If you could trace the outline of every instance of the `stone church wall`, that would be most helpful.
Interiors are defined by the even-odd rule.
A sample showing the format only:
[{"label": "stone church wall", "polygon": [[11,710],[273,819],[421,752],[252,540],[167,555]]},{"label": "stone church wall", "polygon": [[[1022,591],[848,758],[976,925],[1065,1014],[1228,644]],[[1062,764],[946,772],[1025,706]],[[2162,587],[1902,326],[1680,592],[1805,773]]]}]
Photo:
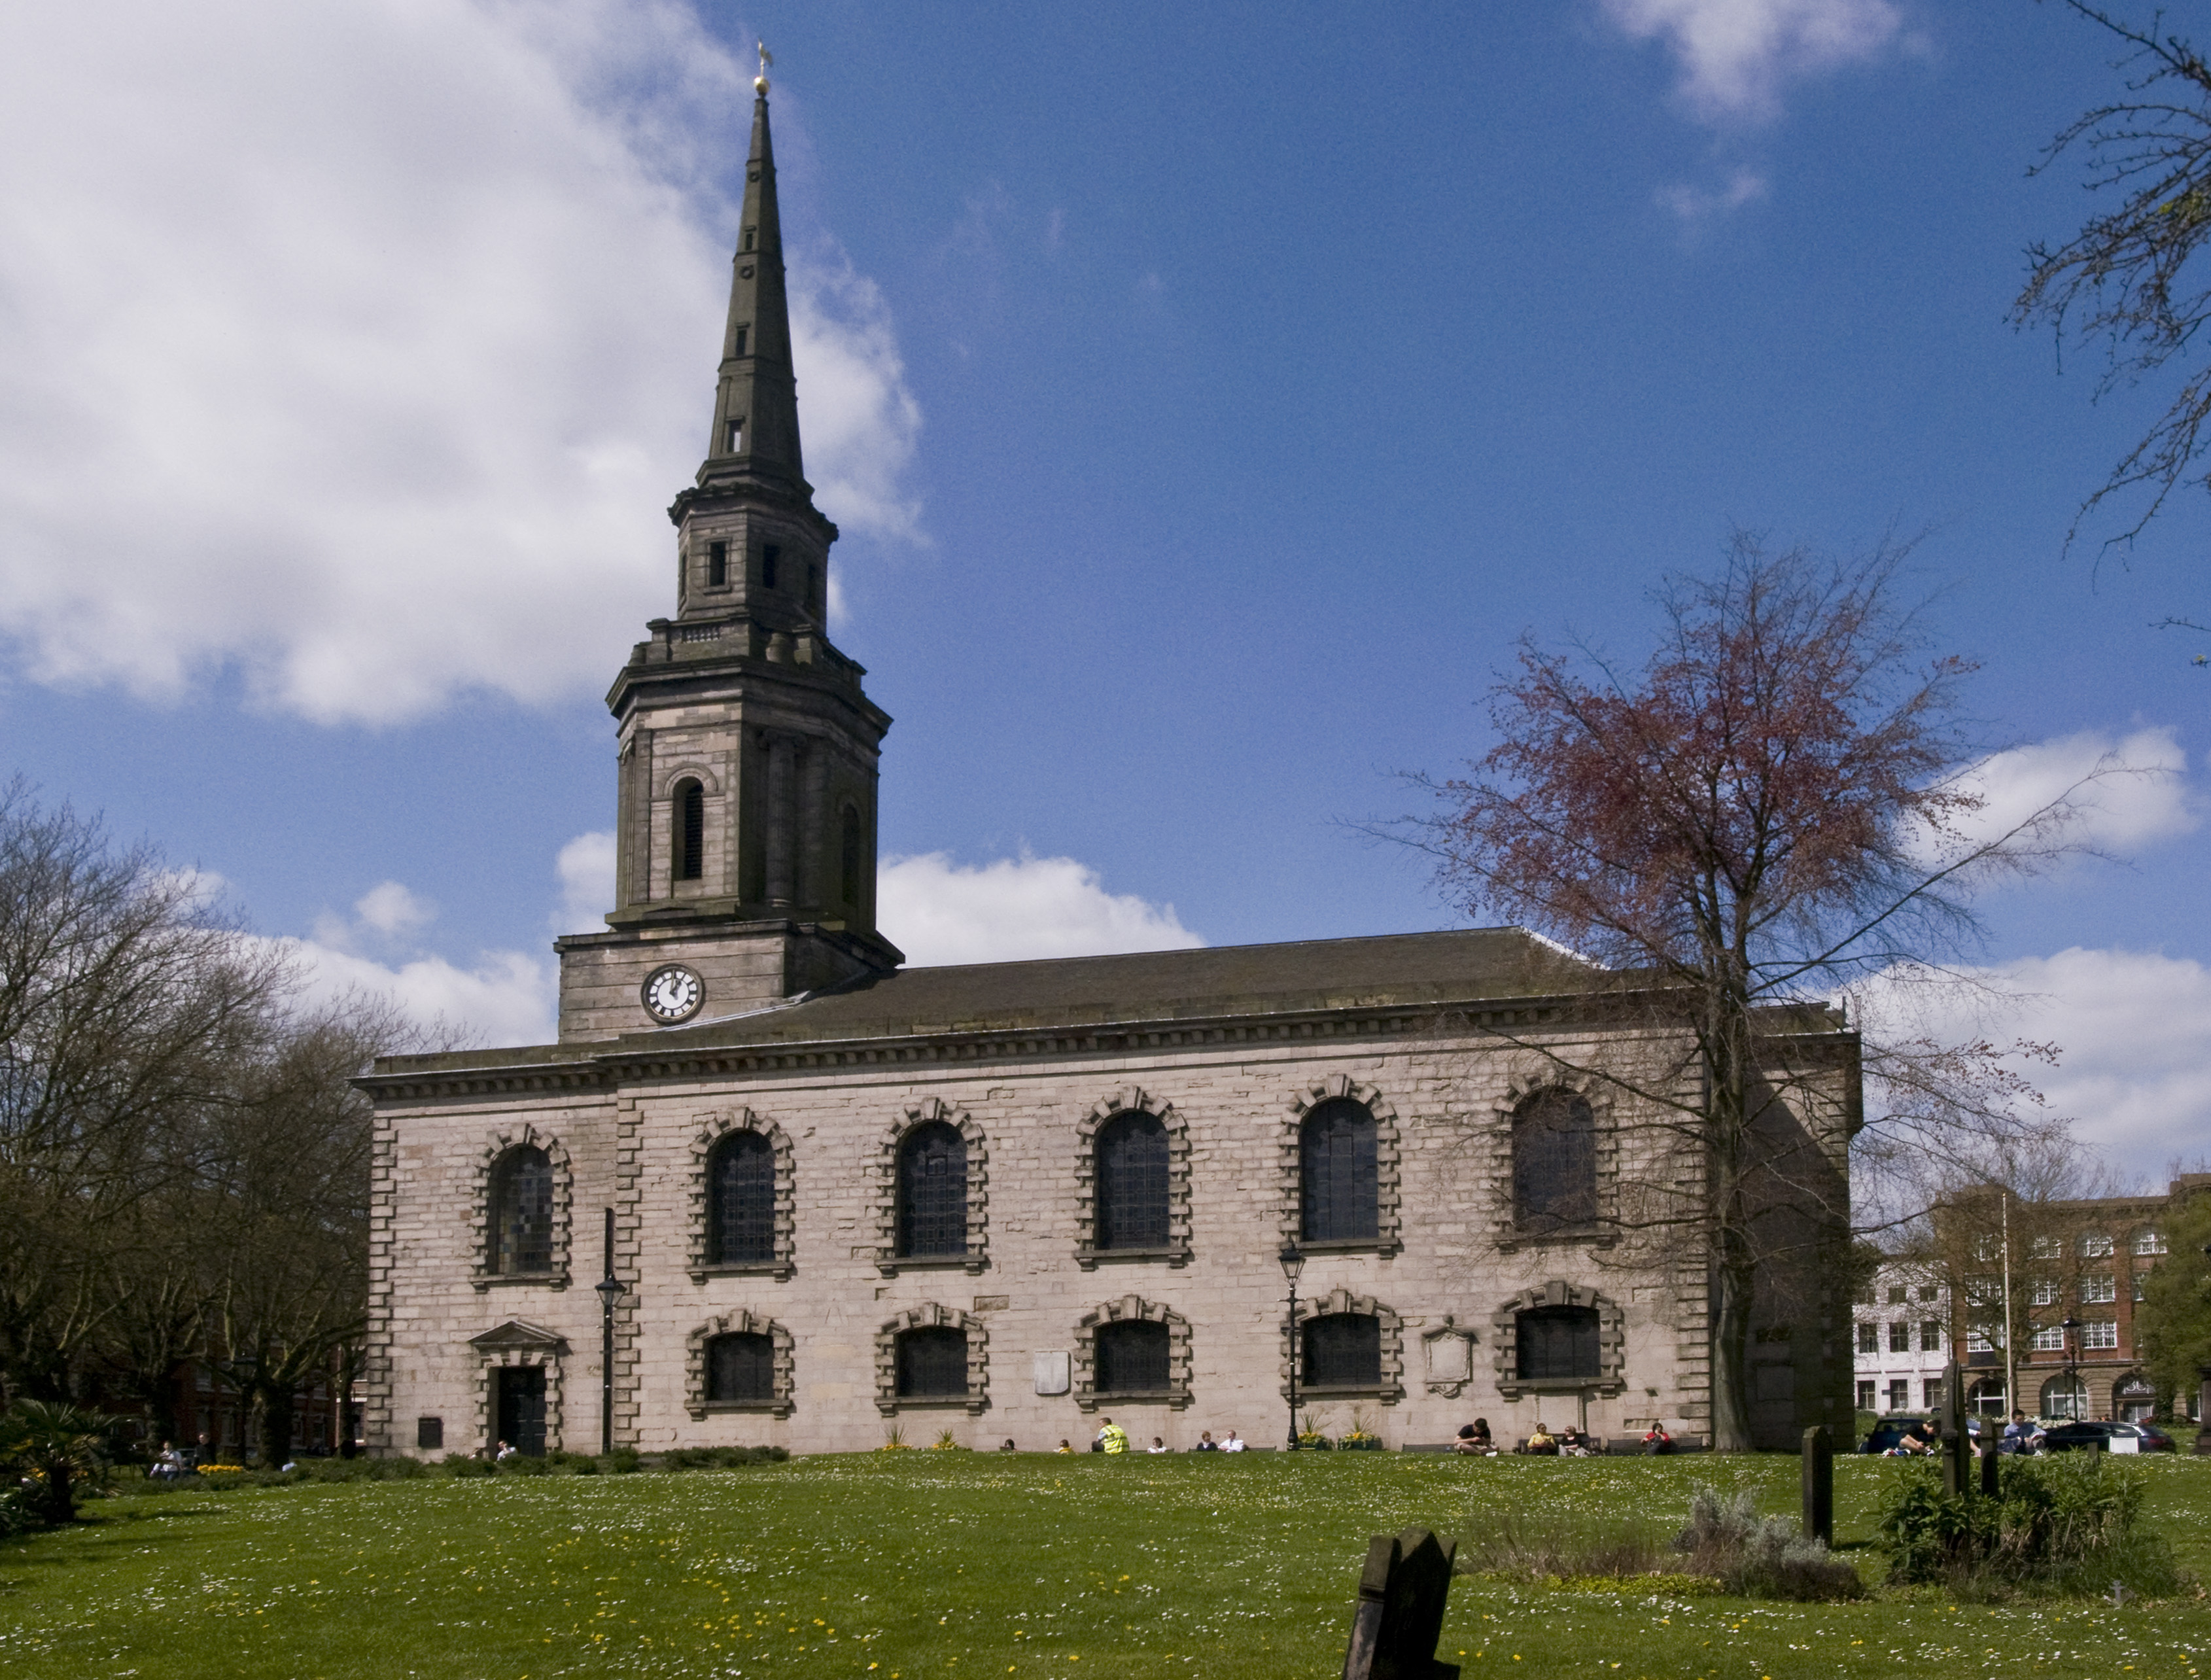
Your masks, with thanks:
[{"label": "stone church wall", "polygon": [[[617,1210],[617,1440],[650,1452],[681,1445],[778,1443],[801,1452],[870,1449],[893,1424],[918,1445],[948,1429],[969,1446],[1083,1445],[1109,1412],[1139,1440],[1187,1448],[1204,1428],[1272,1446],[1287,1428],[1286,1288],[1275,1252],[1295,1230],[1296,1131],[1299,1106],[1345,1092],[1366,1099],[1383,1122],[1383,1241],[1309,1258],[1300,1301],[1378,1313],[1384,1326],[1383,1392],[1307,1398],[1307,1412],[1342,1432],[1355,1405],[1388,1446],[1441,1441],[1479,1415],[1503,1438],[1578,1417],[1602,1434],[1639,1434],[1655,1416],[1680,1434],[1704,1434],[1708,1416],[1702,1262],[1660,1242],[1527,1244],[1510,1231],[1508,1114],[1517,1097],[1546,1078],[1543,1057],[1486,1040],[1374,1046],[1324,1040],[1077,1058],[940,1059],[827,1071],[639,1082],[611,1089],[384,1105],[379,1116],[368,1429],[376,1452],[417,1452],[419,1419],[441,1419],[445,1450],[474,1450],[490,1434],[489,1367],[523,1357],[548,1363],[549,1444],[596,1451],[599,1432],[601,1210]],[[1134,1104],[1170,1113],[1178,1141],[1178,1236],[1186,1207],[1187,1256],[1132,1260],[1083,1252],[1086,1123]],[[1843,1422],[1850,1408],[1846,1303],[1827,1301],[1812,1252],[1770,1293],[1795,1315],[1784,1331],[1766,1324],[1758,1389],[1760,1429],[1782,1445],[1806,1422]],[[703,1271],[703,1147],[732,1124],[772,1132],[784,1165],[787,1234],[777,1267],[724,1275]],[[936,1114],[970,1137],[971,1252],[966,1263],[893,1260],[888,1252],[889,1154],[903,1125]],[[506,1283],[482,1275],[487,1170],[494,1152],[528,1135],[556,1157],[556,1222],[565,1222],[565,1283]],[[1528,1392],[1511,1380],[1511,1312],[1548,1299],[1599,1306],[1607,1347],[1606,1381],[1584,1396]],[[1084,1393],[1088,1326],[1130,1314],[1170,1323],[1177,1351],[1176,1393],[1160,1401],[1093,1403]],[[981,1392],[967,1404],[894,1401],[887,1392],[887,1333],[902,1324],[966,1324]],[[770,1410],[706,1410],[700,1364],[704,1337],[731,1327],[771,1330],[778,1337],[779,1403]],[[1601,1102],[1600,1193],[1699,1180],[1666,1151],[1669,1136]],[[558,1339],[520,1348],[472,1343],[513,1319]],[[1037,1393],[1038,1356],[1067,1355],[1071,1392]]]}]

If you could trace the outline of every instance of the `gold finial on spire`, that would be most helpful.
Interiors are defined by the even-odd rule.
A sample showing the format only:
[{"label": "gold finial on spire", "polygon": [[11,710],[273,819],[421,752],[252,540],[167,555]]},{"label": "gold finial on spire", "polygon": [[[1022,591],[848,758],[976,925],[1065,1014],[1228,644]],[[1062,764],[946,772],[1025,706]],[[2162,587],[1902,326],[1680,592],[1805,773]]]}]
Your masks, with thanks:
[{"label": "gold finial on spire", "polygon": [[754,82],[756,93],[764,96],[769,92],[770,83],[766,72],[773,62],[772,56],[762,42],[756,42],[756,49],[760,63],[760,72]]}]

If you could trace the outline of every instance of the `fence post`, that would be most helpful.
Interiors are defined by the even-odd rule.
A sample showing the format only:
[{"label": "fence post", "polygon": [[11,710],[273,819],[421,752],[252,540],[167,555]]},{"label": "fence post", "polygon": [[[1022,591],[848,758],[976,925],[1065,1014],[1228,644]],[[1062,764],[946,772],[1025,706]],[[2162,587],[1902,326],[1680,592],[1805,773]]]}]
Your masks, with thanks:
[{"label": "fence post", "polygon": [[1832,1547],[1833,1537],[1833,1483],[1832,1438],[1826,1425],[1815,1425],[1804,1430],[1802,1448],[1802,1531],[1808,1538],[1815,1537]]}]

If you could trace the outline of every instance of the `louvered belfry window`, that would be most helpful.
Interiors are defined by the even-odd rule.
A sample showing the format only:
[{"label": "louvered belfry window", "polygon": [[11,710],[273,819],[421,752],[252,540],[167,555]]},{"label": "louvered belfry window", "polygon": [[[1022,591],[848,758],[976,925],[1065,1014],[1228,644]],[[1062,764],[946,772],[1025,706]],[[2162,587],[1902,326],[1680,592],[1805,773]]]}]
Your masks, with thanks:
[{"label": "louvered belfry window", "polygon": [[1155,1115],[1142,1111],[1126,1111],[1112,1118],[1096,1137],[1097,1246],[1101,1250],[1164,1248],[1169,1245],[1169,1146],[1166,1127]]},{"label": "louvered belfry window", "polygon": [[1531,1308],[1517,1313],[1516,1326],[1516,1372],[1522,1380],[1595,1380],[1601,1375],[1600,1318],[1596,1307],[1560,1305]]},{"label": "louvered belfry window", "polygon": [[774,1400],[774,1353],[772,1339],[767,1333],[738,1332],[715,1337],[707,1343],[707,1398],[710,1403],[766,1402]]},{"label": "louvered belfry window", "polygon": [[967,1251],[966,1146],[956,1127],[936,1120],[916,1127],[900,1142],[897,1174],[897,1252],[903,1257],[963,1257]]},{"label": "louvered belfry window", "polygon": [[1169,1388],[1171,1336],[1168,1325],[1140,1319],[1100,1325],[1095,1331],[1095,1389],[1099,1395],[1136,1395],[1166,1392]]},{"label": "louvered belfry window", "polygon": [[775,1150],[767,1137],[754,1131],[730,1132],[714,1149],[709,1171],[709,1265],[729,1265],[771,1263],[775,1259]]},{"label": "louvered belfry window", "polygon": [[968,1393],[967,1341],[966,1330],[945,1326],[912,1329],[899,1334],[896,1345],[896,1393],[901,1398],[924,1398],[964,1397]]},{"label": "louvered belfry window", "polygon": [[1305,1381],[1311,1387],[1378,1387],[1381,1382],[1380,1320],[1376,1315],[1363,1313],[1326,1314],[1307,1320],[1303,1327]]},{"label": "louvered belfry window", "polygon": [[506,1276],[548,1272],[553,1269],[552,1235],[553,1173],[545,1150],[525,1144],[509,1150],[499,1158],[492,1176],[490,1219],[490,1271]]},{"label": "louvered belfry window", "polygon": [[1301,1238],[1307,1242],[1373,1240],[1378,1234],[1377,1121],[1365,1105],[1347,1097],[1324,1103],[1305,1115],[1300,1135],[1302,1210]]},{"label": "louvered belfry window", "polygon": [[1511,1138],[1515,1222],[1522,1228],[1537,1230],[1587,1226],[1597,1218],[1596,1126],[1590,1103],[1578,1093],[1554,1089],[1536,1092],[1521,1104],[1512,1120]]},{"label": "louvered belfry window", "polygon": [[674,876],[681,882],[703,878],[704,846],[704,791],[700,782],[688,779],[677,788],[675,801],[675,841],[674,862]]}]

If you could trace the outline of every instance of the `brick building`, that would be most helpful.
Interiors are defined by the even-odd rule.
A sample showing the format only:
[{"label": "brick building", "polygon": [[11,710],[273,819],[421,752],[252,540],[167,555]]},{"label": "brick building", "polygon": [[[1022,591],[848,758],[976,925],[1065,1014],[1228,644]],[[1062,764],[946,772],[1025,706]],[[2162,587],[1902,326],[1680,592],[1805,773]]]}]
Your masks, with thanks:
[{"label": "brick building", "polygon": [[[617,1302],[611,1434],[641,1448],[769,1440],[804,1451],[872,1448],[887,1430],[1039,1448],[1088,1435],[1108,1411],[1137,1436],[1188,1446],[1201,1428],[1280,1440],[1293,1362],[1309,1408],[1340,1432],[1358,1408],[1388,1445],[1443,1439],[1479,1413],[1509,1436],[1546,1417],[1618,1436],[1659,1419],[1693,1439],[1711,1414],[1705,1260],[1700,1247],[1638,1234],[1654,1197],[1678,1209],[1702,1193],[1704,1163],[1614,1079],[1681,1069],[1682,1038],[1609,974],[1513,929],[942,968],[910,968],[875,926],[876,755],[889,722],[824,630],[830,525],[803,479],[764,80],[760,86],[706,460],[676,501],[676,616],[653,622],[616,680],[618,900],[605,931],[562,938],[559,1042],[522,1049],[390,1058],[363,1083],[377,1106],[365,1436],[373,1453],[597,1446],[602,1434],[601,1228],[612,1210]],[[1846,1418],[1852,1400],[1844,1272],[1847,1136],[1857,1113],[1856,1038],[1834,1015],[1811,1007],[1765,1022],[1780,1089],[1761,1131],[1774,1181],[1812,1183],[1818,1211],[1781,1235],[1757,1285],[1751,1416],[1768,1445]],[[1280,1252],[1293,1245],[1304,1263],[1293,1319]]]},{"label": "brick building", "polygon": [[[1979,1410],[1996,1414],[2017,1406],[2037,1416],[2145,1420],[2156,1413],[2157,1388],[2141,1365],[2134,1319],[2143,1279],[2169,1256],[2166,1233],[2172,1212],[2183,1198],[2211,1188],[2211,1174],[2186,1174],[2172,1181],[2164,1195],[2001,1204],[1994,1192],[1966,1198],[1947,1213],[1939,1228],[1947,1265],[1959,1277],[1958,1349],[1972,1384],[1968,1396]],[[2018,1393],[2013,1399],[2004,1387],[2005,1291],[2007,1272]],[[2173,1397],[2185,1409],[2197,1397]]]}]

